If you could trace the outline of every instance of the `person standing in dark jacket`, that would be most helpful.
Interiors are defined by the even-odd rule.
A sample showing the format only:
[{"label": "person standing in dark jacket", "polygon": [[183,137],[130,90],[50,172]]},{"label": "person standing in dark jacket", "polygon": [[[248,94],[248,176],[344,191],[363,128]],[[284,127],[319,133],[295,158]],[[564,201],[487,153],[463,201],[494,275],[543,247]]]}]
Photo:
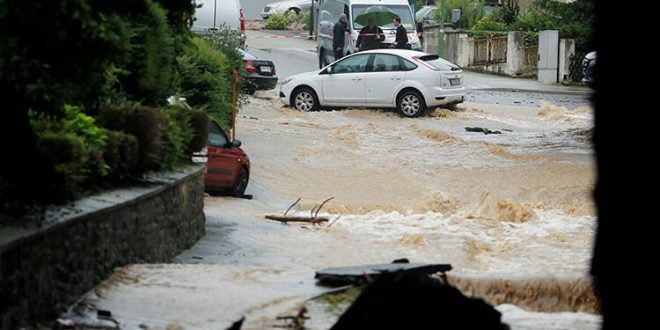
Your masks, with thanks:
[{"label": "person standing in dark jacket", "polygon": [[357,39],[355,46],[361,51],[380,48],[380,42],[385,41],[385,36],[383,30],[375,24],[375,19],[370,17],[367,21],[367,26],[363,27],[360,32]]},{"label": "person standing in dark jacket", "polygon": [[344,50],[345,38],[348,30],[347,23],[347,16],[343,12],[340,16],[339,21],[334,25],[333,32],[333,48],[335,60],[341,59],[344,55]]},{"label": "person standing in dark jacket", "polygon": [[407,32],[405,28],[401,23],[401,21],[400,17],[395,17],[393,21],[395,26],[396,26],[396,38],[394,43],[393,44],[395,48],[400,49],[407,49],[409,48],[408,43],[408,39]]},{"label": "person standing in dark jacket", "polygon": [[417,26],[416,31],[417,29],[417,35],[419,39],[420,45],[422,47],[423,47],[424,37],[424,31],[423,26],[424,22],[422,21],[418,22],[417,21]]}]

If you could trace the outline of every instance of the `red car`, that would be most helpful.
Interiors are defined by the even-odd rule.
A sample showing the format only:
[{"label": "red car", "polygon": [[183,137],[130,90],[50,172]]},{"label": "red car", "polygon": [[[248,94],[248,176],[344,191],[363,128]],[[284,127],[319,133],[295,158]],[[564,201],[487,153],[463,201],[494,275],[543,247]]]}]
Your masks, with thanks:
[{"label": "red car", "polygon": [[207,146],[207,168],[204,179],[205,186],[205,190],[212,195],[227,193],[233,196],[239,197],[243,196],[249,181],[250,169],[250,160],[246,153],[240,147],[242,143],[238,140],[230,141],[227,136],[218,124],[211,120],[209,123],[209,132]]}]

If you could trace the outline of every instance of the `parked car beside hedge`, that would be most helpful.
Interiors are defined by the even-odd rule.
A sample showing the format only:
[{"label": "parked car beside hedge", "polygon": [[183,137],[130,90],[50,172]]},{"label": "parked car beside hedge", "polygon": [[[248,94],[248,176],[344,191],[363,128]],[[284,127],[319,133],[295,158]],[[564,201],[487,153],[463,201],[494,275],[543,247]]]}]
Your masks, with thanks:
[{"label": "parked car beside hedge", "polygon": [[239,197],[243,196],[249,182],[250,170],[250,160],[247,154],[239,147],[243,144],[238,140],[230,140],[219,125],[211,119],[208,125],[208,140],[205,152],[206,157],[207,169],[204,179],[205,190],[213,195],[220,193],[227,193],[233,196]]},{"label": "parked car beside hedge", "polygon": [[237,50],[243,55],[244,67],[244,76],[246,80],[246,85],[244,88],[248,94],[252,94],[257,90],[269,90],[276,87],[278,80],[274,63],[268,60],[262,60],[258,59],[253,55],[241,49]]}]

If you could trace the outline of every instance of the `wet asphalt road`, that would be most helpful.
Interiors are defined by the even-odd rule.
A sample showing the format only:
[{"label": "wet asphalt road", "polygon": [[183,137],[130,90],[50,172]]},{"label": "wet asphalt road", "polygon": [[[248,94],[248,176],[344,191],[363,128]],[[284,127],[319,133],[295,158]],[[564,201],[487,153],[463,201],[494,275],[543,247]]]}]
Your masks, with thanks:
[{"label": "wet asphalt road", "polygon": [[556,105],[572,109],[582,106],[590,106],[589,96],[582,94],[564,94],[542,93],[490,90],[470,90],[467,95],[467,102],[523,106],[539,106],[544,102],[549,102]]}]

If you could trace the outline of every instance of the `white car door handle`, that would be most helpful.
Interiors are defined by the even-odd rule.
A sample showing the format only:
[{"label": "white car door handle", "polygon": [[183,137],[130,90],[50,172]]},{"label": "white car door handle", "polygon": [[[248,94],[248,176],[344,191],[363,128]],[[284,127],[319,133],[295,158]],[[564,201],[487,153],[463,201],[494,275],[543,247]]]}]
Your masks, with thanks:
[{"label": "white car door handle", "polygon": [[394,80],[401,80],[401,77],[392,77],[389,79]]},{"label": "white car door handle", "polygon": [[354,78],[351,80],[358,82],[356,81],[360,81],[363,79],[361,78]]}]

